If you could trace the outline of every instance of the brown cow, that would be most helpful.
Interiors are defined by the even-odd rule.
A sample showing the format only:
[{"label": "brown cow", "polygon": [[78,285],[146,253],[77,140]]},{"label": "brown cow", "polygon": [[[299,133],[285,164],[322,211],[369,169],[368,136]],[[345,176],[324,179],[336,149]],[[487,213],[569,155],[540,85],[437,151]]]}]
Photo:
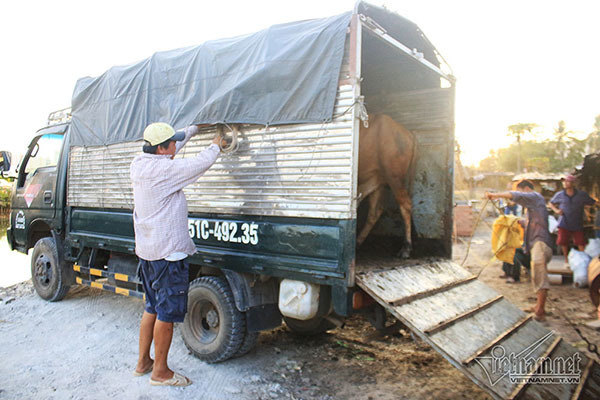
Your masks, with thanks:
[{"label": "brown cow", "polygon": [[357,238],[357,244],[361,245],[373,227],[384,211],[384,186],[388,185],[391,189],[399,206],[401,214],[404,220],[406,245],[401,248],[399,252],[403,258],[408,258],[412,249],[411,236],[411,219],[412,203],[410,195],[410,188],[412,181],[412,169],[415,156],[416,142],[412,133],[384,113],[370,117],[370,125],[367,129],[361,125],[359,140],[358,191],[361,200],[368,198],[369,204],[366,222]]}]

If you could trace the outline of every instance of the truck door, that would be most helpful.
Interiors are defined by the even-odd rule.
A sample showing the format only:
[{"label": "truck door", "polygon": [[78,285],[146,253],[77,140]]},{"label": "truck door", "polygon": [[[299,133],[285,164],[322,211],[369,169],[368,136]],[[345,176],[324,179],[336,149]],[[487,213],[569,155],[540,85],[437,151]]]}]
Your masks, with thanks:
[{"label": "truck door", "polygon": [[63,143],[63,134],[49,133],[37,136],[33,139],[19,167],[16,189],[13,198],[11,215],[13,219],[11,223],[16,247],[27,247],[28,231],[32,228],[32,224],[44,223],[50,228],[55,214],[56,200],[57,166]]}]

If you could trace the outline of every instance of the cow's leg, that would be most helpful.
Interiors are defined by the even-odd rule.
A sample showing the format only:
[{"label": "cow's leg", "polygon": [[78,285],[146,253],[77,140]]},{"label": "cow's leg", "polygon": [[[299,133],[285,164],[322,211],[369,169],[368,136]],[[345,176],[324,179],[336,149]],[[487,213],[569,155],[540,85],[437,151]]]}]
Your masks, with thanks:
[{"label": "cow's leg", "polygon": [[409,258],[412,250],[412,242],[411,237],[412,233],[411,228],[412,202],[411,198],[407,190],[401,187],[397,187],[392,189],[395,197],[400,209],[401,214],[403,218],[405,227],[405,234],[406,244],[401,247],[399,254],[402,258]]},{"label": "cow's leg", "polygon": [[360,246],[366,238],[375,224],[381,216],[384,210],[383,205],[383,187],[379,186],[376,190],[374,190],[368,198],[368,213],[367,218],[365,224],[357,238],[357,245]]},{"label": "cow's leg", "polygon": [[359,204],[369,196],[380,187],[384,183],[376,176],[372,176],[367,179],[359,182],[358,186],[357,191],[359,195],[358,204]]}]

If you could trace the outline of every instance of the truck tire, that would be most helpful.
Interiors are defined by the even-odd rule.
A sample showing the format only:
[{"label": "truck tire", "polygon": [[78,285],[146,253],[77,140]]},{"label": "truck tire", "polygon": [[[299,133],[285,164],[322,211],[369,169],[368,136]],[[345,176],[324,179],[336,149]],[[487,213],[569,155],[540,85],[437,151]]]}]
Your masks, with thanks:
[{"label": "truck tire", "polygon": [[334,324],[326,319],[322,316],[317,316],[308,320],[300,320],[283,316],[284,320],[286,324],[290,329],[296,333],[303,335],[310,336],[315,335],[326,332],[326,331],[334,328],[336,326]]},{"label": "truck tire", "polygon": [[245,316],[236,308],[233,294],[227,282],[224,278],[212,276],[205,276],[194,280],[190,283],[188,297],[188,311],[182,326],[182,336],[187,348],[198,358],[208,363],[215,363],[224,361],[234,356],[241,347],[246,335]]},{"label": "truck tire", "polygon": [[37,241],[33,249],[31,260],[31,271],[33,286],[40,297],[51,302],[63,300],[69,289],[69,285],[64,284],[63,267],[59,262],[57,247],[53,238],[49,237],[45,237]]},{"label": "truck tire", "polygon": [[249,352],[255,347],[257,340],[259,336],[260,332],[246,332],[244,339],[240,348],[235,354],[234,357],[240,357],[247,354]]}]

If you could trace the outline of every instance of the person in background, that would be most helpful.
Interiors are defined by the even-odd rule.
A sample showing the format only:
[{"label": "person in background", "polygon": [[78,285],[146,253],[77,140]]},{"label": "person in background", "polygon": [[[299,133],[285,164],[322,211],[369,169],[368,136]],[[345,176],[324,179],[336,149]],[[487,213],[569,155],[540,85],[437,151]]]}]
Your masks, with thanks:
[{"label": "person in background", "polygon": [[568,265],[568,257],[569,247],[571,240],[580,251],[584,251],[586,243],[583,230],[583,224],[584,206],[589,205],[598,204],[598,201],[589,196],[586,192],[576,189],[575,184],[576,178],[572,175],[567,175],[562,181],[564,190],[557,192],[552,198],[549,203],[549,207],[559,216],[558,226],[557,245],[561,247],[566,262]]},{"label": "person in background", "polygon": [[517,184],[517,191],[510,191],[498,193],[485,192],[485,196],[491,200],[503,198],[511,200],[527,209],[527,218],[524,237],[525,253],[529,254],[531,258],[531,265],[532,281],[533,287],[536,293],[536,305],[531,309],[526,311],[532,311],[536,320],[541,321],[545,320],[545,305],[547,297],[547,293],[550,286],[547,273],[547,265],[550,261],[552,257],[552,240],[548,228],[548,213],[545,200],[541,194],[536,192],[532,182],[528,180],[523,180]]},{"label": "person in background", "polygon": [[[521,210],[519,205],[512,201],[507,199],[500,199],[502,205],[504,210],[504,214],[506,215],[510,215],[521,216],[522,210]],[[513,188],[512,182],[508,182],[506,189],[509,191]]]},{"label": "person in background", "polygon": [[502,267],[504,274],[501,278],[505,278],[507,283],[515,283],[520,282],[520,277],[521,265],[526,269],[526,273],[529,273],[530,267],[530,259],[529,255],[525,253],[523,248],[519,248],[515,250],[515,254],[512,265],[504,261]]},{"label": "person in background", "polygon": [[[525,267],[528,272],[530,260],[528,255],[524,253],[523,249],[520,248],[516,250],[513,263],[503,262],[502,269],[504,274],[499,278],[506,279],[506,283],[515,283],[520,281],[520,271],[521,265]],[[522,211],[520,206],[511,200],[505,199],[500,199],[504,214],[509,215],[520,216]],[[509,192],[513,186],[512,182],[508,182],[506,188]]]}]

